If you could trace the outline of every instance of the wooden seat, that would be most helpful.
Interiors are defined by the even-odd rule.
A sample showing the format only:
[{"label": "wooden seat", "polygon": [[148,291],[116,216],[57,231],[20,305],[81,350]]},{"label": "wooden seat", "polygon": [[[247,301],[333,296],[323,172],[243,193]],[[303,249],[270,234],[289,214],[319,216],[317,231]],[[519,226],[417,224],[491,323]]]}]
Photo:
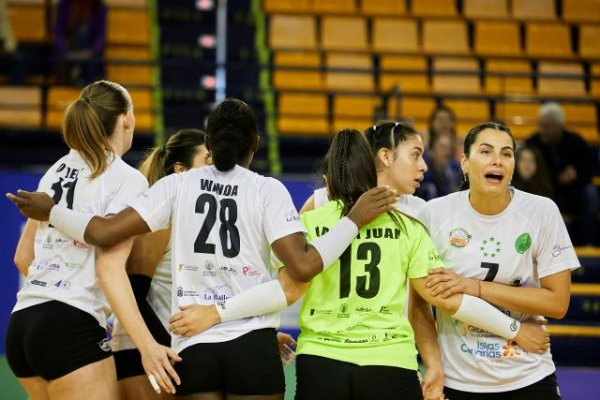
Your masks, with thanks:
[{"label": "wooden seat", "polygon": [[424,122],[428,120],[431,113],[436,107],[435,101],[431,98],[420,98],[402,97],[399,106],[398,101],[395,97],[391,97],[388,102],[387,109],[389,118],[397,120],[413,119],[417,122]]},{"label": "wooden seat", "polygon": [[152,64],[135,64],[113,63],[108,63],[106,69],[107,79],[120,83],[126,86],[129,85],[153,85],[153,79]]},{"label": "wooden seat", "polygon": [[80,93],[80,89],[72,87],[63,87],[55,86],[49,88],[47,96],[46,124],[46,128],[55,130],[60,129],[62,125],[64,117],[64,113],[68,105],[77,99]]},{"label": "wooden seat", "polygon": [[571,47],[571,40],[570,29],[567,25],[546,23],[529,22],[526,26],[526,52],[529,56],[538,57],[572,57],[573,53]]},{"label": "wooden seat", "polygon": [[518,20],[556,20],[556,7],[555,0],[512,0],[512,17]]},{"label": "wooden seat", "polygon": [[423,23],[423,48],[426,53],[465,54],[469,52],[467,33],[467,28],[465,22],[458,20],[425,20]]},{"label": "wooden seat", "polygon": [[150,45],[150,29],[148,13],[146,9],[128,9],[112,8],[108,10],[107,27],[107,43],[112,44],[125,44],[146,45]]},{"label": "wooden seat", "polygon": [[513,22],[478,21],[475,25],[475,52],[479,54],[486,55],[518,56],[522,54],[520,35],[520,30],[518,24]]},{"label": "wooden seat", "polygon": [[[581,64],[577,63],[570,63],[542,61],[538,65],[539,78],[538,79],[538,94],[546,96],[586,96],[585,86],[583,78],[583,68]],[[564,76],[547,76],[552,74],[559,74]]]},{"label": "wooden seat", "polygon": [[463,0],[463,13],[466,18],[478,20],[479,19],[501,19],[508,18],[508,4],[507,0]]},{"label": "wooden seat", "polygon": [[362,15],[371,16],[375,15],[390,16],[401,16],[406,14],[406,4],[405,0],[360,0],[360,10]]},{"label": "wooden seat", "polygon": [[417,24],[416,20],[391,18],[373,18],[372,31],[373,51],[382,53],[387,52],[392,52],[415,53],[419,50],[419,46],[417,28]]},{"label": "wooden seat", "polygon": [[[319,53],[306,51],[277,51],[274,55],[273,60],[275,67],[272,77],[272,83],[275,88],[280,89],[306,89],[319,90],[324,86],[322,73],[319,69],[321,66],[321,57]],[[278,67],[285,67],[314,68],[305,70],[281,69]]]},{"label": "wooden seat", "polygon": [[356,10],[356,4],[355,0],[334,0],[320,1],[316,0],[318,1],[313,1],[312,7],[313,11],[318,14],[332,13],[339,14],[354,14]]},{"label": "wooden seat", "polygon": [[279,116],[277,119],[277,129],[279,134],[305,135],[312,136],[328,136],[330,132],[330,128],[329,123],[326,117],[313,117],[309,118],[305,117],[287,116]]},{"label": "wooden seat", "polygon": [[333,118],[332,131],[336,132],[343,129],[354,129],[358,130],[362,132],[375,123],[372,117],[361,117],[339,116],[334,116]]},{"label": "wooden seat", "polygon": [[[327,69],[326,76],[326,89],[334,91],[342,91],[371,92],[374,90],[374,82],[372,70],[372,61],[370,55],[364,54],[338,53],[330,53],[326,55],[326,65]],[[331,71],[330,68],[357,69],[362,71]]]},{"label": "wooden seat", "polygon": [[[505,76],[493,75],[485,75],[485,89],[488,94],[533,94],[533,87],[531,75],[531,66],[529,61],[492,59],[488,59],[485,63],[485,68],[487,73],[502,73],[506,74]],[[510,76],[511,73],[522,74],[527,74],[530,76]]]},{"label": "wooden seat", "polygon": [[598,123],[596,106],[593,104],[563,103],[561,105],[564,111],[567,126],[578,133],[587,141],[592,144],[597,145],[600,143],[600,136],[598,132]]},{"label": "wooden seat", "polygon": [[42,119],[42,96],[41,89],[37,87],[0,86],[0,126],[5,127],[9,127],[40,128]]},{"label": "wooden seat", "polygon": [[490,106],[488,100],[445,100],[443,104],[454,111],[455,115],[457,115],[459,122],[467,122],[471,125],[491,120],[490,119]]},{"label": "wooden seat", "polygon": [[456,1],[454,0],[419,0],[417,1],[411,1],[411,14],[418,17],[453,17],[457,16]]},{"label": "wooden seat", "polygon": [[279,115],[291,116],[295,115],[306,116],[311,116],[326,117],[328,113],[328,105],[327,96],[323,94],[290,93],[285,93],[280,93],[278,100],[278,111]]},{"label": "wooden seat", "polygon": [[600,0],[562,0],[563,18],[569,22],[600,22]]},{"label": "wooden seat", "polygon": [[[380,57],[380,66],[381,70],[379,78],[379,89],[384,92],[391,90],[399,85],[403,93],[426,93],[430,91],[429,78],[427,72],[428,67],[426,58],[421,56],[399,56],[385,55]],[[399,71],[392,72],[394,69]],[[403,73],[401,70],[407,70]]]},{"label": "wooden seat", "polygon": [[321,23],[321,45],[323,49],[330,50],[356,50],[360,51],[368,49],[366,19],[362,17],[347,17],[327,16],[322,18]]},{"label": "wooden seat", "polygon": [[581,57],[588,58],[593,58],[597,59],[600,58],[600,25],[580,25],[579,30],[579,53]]},{"label": "wooden seat", "polygon": [[269,47],[272,49],[292,49],[305,50],[316,49],[317,45],[316,36],[316,22],[315,17],[306,15],[272,15],[270,18],[269,33]]},{"label": "wooden seat", "polygon": [[477,60],[464,58],[437,58],[433,60],[433,90],[438,93],[478,93],[481,91],[479,74],[479,65]]},{"label": "wooden seat", "polygon": [[312,5],[312,0],[263,0],[263,6],[266,13],[291,13],[300,12],[298,13],[306,12],[310,10]]},{"label": "wooden seat", "polygon": [[333,113],[334,117],[363,117],[372,120],[373,116],[375,113],[375,109],[381,106],[381,98],[374,96],[360,96],[338,95],[334,97],[333,104]]},{"label": "wooden seat", "polygon": [[496,102],[495,118],[502,121],[508,125],[512,132],[516,140],[526,140],[533,132],[537,130],[537,123],[538,113],[540,105],[536,103],[508,102]]},{"label": "wooden seat", "polygon": [[46,21],[45,12],[43,4],[35,5],[12,5],[8,7],[8,14],[14,36],[17,41],[40,43],[46,41]]}]

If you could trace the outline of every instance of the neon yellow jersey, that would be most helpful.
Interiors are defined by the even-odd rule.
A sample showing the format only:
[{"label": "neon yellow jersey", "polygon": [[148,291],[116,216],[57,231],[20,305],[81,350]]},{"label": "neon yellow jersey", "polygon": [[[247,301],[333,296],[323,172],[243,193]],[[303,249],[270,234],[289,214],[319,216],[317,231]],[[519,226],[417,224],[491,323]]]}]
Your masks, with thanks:
[{"label": "neon yellow jersey", "polygon": [[[335,263],[313,279],[304,297],[299,319],[301,333],[298,341],[297,354],[310,354],[361,365],[380,365],[417,370],[416,351],[413,330],[404,312],[409,279],[425,277],[429,269],[441,265],[437,251],[423,226],[417,221],[404,215],[398,215],[401,222],[399,227],[386,213],[361,229],[351,245]],[[325,233],[338,222],[341,216],[341,207],[333,201],[315,210],[305,213],[301,217],[308,232],[308,240],[313,239]]]}]

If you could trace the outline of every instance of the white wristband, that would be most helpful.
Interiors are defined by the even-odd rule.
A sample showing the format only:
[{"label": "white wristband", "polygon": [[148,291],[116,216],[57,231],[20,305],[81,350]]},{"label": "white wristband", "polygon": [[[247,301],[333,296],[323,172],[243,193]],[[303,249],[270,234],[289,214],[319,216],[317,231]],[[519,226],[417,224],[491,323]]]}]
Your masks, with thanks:
[{"label": "white wristband", "polygon": [[58,230],[74,239],[85,243],[84,237],[86,228],[88,224],[95,215],[87,214],[56,205],[51,208],[49,219],[49,223],[52,225]]},{"label": "white wristband", "polygon": [[452,317],[466,323],[470,324],[507,339],[515,339],[520,327],[520,322],[510,317],[488,303],[481,299],[470,295],[463,294],[462,301],[459,308]]},{"label": "white wristband", "polygon": [[284,292],[278,280],[273,280],[257,285],[248,290],[234,296],[226,300],[222,303],[216,305],[217,311],[221,318],[222,322],[237,320],[250,317],[263,315],[281,311],[287,307],[287,300]]},{"label": "white wristband", "polygon": [[310,243],[317,251],[322,258],[323,266],[323,270],[325,270],[335,262],[349,246],[354,238],[358,235],[358,228],[356,224],[347,217],[343,217],[329,232],[315,239]]}]

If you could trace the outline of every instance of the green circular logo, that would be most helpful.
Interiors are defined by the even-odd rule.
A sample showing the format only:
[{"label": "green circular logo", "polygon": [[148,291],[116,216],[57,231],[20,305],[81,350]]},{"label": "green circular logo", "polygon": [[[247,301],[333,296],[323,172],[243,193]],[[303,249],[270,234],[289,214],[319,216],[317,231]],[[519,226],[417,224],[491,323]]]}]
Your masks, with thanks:
[{"label": "green circular logo", "polygon": [[520,235],[516,238],[515,244],[515,248],[518,253],[522,254],[526,252],[530,247],[532,243],[532,241],[531,237],[528,233],[524,233]]}]

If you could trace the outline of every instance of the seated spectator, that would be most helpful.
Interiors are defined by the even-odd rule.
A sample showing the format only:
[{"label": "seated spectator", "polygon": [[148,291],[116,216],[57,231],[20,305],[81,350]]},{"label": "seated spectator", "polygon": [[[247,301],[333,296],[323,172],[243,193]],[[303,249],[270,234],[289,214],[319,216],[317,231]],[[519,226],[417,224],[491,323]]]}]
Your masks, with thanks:
[{"label": "seated spectator", "polygon": [[538,117],[539,131],[533,134],[526,142],[528,147],[537,148],[540,152],[548,168],[552,184],[553,198],[562,213],[575,215],[580,222],[578,228],[571,227],[571,235],[577,245],[593,245],[596,238],[596,230],[597,226],[596,215],[598,211],[598,195],[595,187],[591,184],[592,170],[592,157],[591,150],[587,142],[576,133],[566,130],[564,113],[560,105],[554,102],[549,102],[542,105],[539,110]]},{"label": "seated spectator", "polygon": [[25,79],[25,73],[24,66],[20,61],[20,55],[17,48],[17,42],[14,36],[8,13],[7,0],[0,0],[0,73],[7,74],[9,77],[10,84],[17,85],[23,84]]},{"label": "seated spectator", "polygon": [[512,185],[516,188],[526,192],[546,197],[552,197],[552,186],[546,165],[539,151],[535,148],[524,147],[518,150],[515,171],[512,182]]},{"label": "seated spectator", "polygon": [[104,77],[102,59],[106,41],[106,24],[107,10],[101,0],[59,0],[56,12],[56,21],[54,29],[54,43],[53,60],[58,84],[74,84],[83,85]]},{"label": "seated spectator", "polygon": [[462,176],[459,163],[453,157],[452,150],[452,138],[448,135],[435,135],[430,138],[428,150],[426,154],[425,160],[428,166],[428,170],[425,174],[424,180],[421,183],[421,187],[417,190],[416,195],[426,200],[447,195],[458,190],[461,184]]},{"label": "seated spectator", "polygon": [[446,136],[450,137],[452,146],[452,154],[458,163],[462,152],[462,138],[457,138],[456,127],[456,116],[453,110],[445,106],[439,106],[433,110],[429,117],[428,138],[428,142],[432,141],[435,136]]}]

